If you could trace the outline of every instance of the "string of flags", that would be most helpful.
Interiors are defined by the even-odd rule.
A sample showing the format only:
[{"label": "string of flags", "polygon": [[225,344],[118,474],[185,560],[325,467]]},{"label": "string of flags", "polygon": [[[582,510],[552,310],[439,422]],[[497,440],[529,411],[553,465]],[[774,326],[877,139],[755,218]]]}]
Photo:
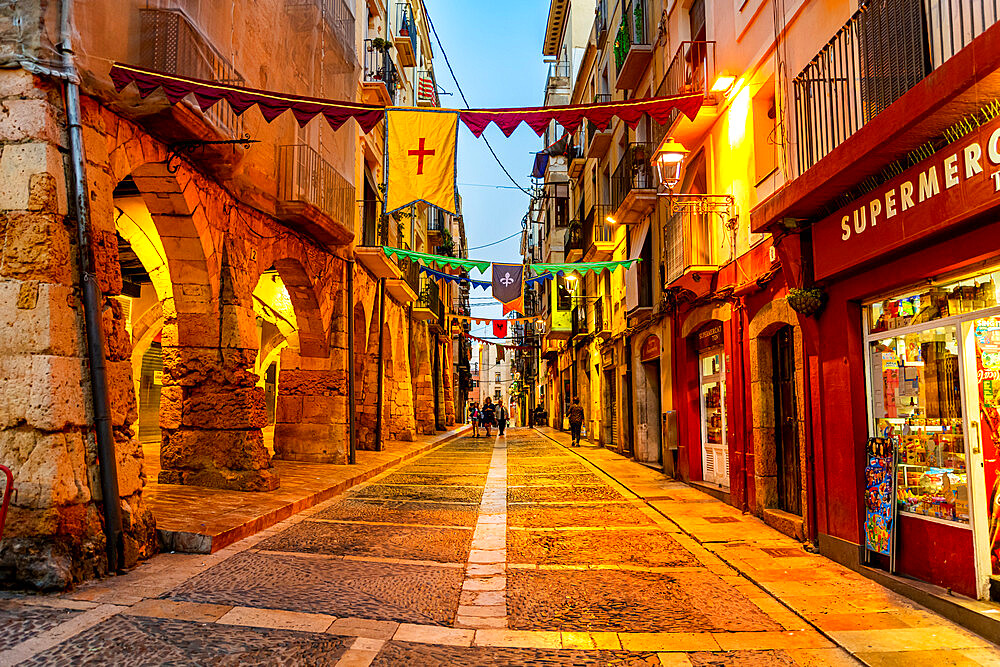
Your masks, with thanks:
[{"label": "string of flags", "polygon": [[384,213],[390,213],[416,202],[424,202],[454,214],[458,213],[457,156],[458,124],[460,120],[478,138],[491,122],[509,137],[521,122],[528,124],[540,137],[554,120],[572,135],[586,120],[604,131],[615,117],[634,129],[645,115],[661,125],[669,121],[673,111],[679,111],[693,121],[704,101],[701,93],[656,98],[561,106],[487,109],[395,108],[287,94],[168,74],[115,62],[109,74],[118,93],[133,83],[142,99],[160,89],[172,105],[191,95],[202,112],[225,100],[237,116],[256,106],[266,121],[271,122],[289,110],[301,127],[321,115],[335,131],[353,117],[366,135],[384,118],[386,130],[386,168]]},{"label": "string of flags", "polygon": [[536,349],[536,346],[526,345],[511,345],[498,343],[494,341],[472,335],[467,333],[463,333],[464,337],[478,342],[484,344],[507,350],[531,350]]}]

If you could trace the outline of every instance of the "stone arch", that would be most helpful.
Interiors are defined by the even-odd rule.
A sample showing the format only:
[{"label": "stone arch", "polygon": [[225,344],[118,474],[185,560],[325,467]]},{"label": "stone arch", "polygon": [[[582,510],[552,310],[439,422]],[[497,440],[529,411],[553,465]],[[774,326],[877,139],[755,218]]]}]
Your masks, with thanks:
[{"label": "stone arch", "polygon": [[[804,401],[808,398],[804,394],[804,362],[801,326],[797,315],[783,298],[776,298],[761,307],[747,326],[750,375],[750,393],[753,422],[754,486],[754,512],[770,525],[798,539],[804,539],[807,522],[805,451],[806,450]],[[772,337],[785,326],[792,327],[795,364],[795,381],[797,436],[799,452],[801,517],[778,510],[777,463],[777,451],[772,349]]]},{"label": "stone arch", "polygon": [[725,322],[731,320],[732,310],[731,305],[715,306],[708,304],[693,309],[687,314],[682,323],[680,329],[680,334],[681,338],[686,338],[708,322],[714,320]]},{"label": "stone arch", "polygon": [[358,406],[363,405],[363,388],[366,369],[368,364],[367,343],[367,319],[364,304],[360,301],[353,305],[354,315],[354,349],[355,401]]},{"label": "stone arch", "polygon": [[306,357],[328,357],[330,352],[327,331],[321,314],[318,300],[312,282],[300,261],[293,257],[274,260],[273,265],[283,282],[292,304],[296,316],[299,353]]}]

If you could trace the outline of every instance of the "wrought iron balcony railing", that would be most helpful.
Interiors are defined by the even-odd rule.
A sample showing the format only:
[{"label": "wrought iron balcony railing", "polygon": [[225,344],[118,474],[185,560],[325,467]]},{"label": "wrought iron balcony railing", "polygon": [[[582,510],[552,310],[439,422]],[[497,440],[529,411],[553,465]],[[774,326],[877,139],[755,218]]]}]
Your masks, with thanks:
[{"label": "wrought iron balcony railing", "polygon": [[445,317],[445,305],[440,297],[440,288],[436,282],[424,277],[423,283],[418,292],[418,300],[417,305],[431,310],[435,315],[439,323],[444,323]]},{"label": "wrought iron balcony railing", "polygon": [[[336,42],[348,61],[352,63],[356,62],[355,25],[355,19],[353,13],[344,0],[285,0],[285,6],[291,17],[297,9],[299,11],[311,9],[319,13],[321,21],[334,37]],[[301,18],[303,31],[312,30],[314,23],[305,15]]]},{"label": "wrought iron balcony railing", "polygon": [[398,79],[397,68],[389,53],[388,49],[375,48],[373,40],[369,39],[364,41],[364,76],[366,82],[381,83],[385,85],[391,103],[395,105]]},{"label": "wrought iron balcony railing", "polygon": [[708,269],[716,267],[718,263],[716,258],[718,241],[721,233],[721,218],[712,211],[700,212],[696,209],[685,208],[677,211],[667,219],[664,229],[664,263],[665,269],[664,280],[668,285],[682,276],[692,268]]},{"label": "wrought iron balcony railing", "polygon": [[655,146],[650,143],[632,143],[629,144],[612,176],[612,209],[617,210],[631,191],[639,189],[656,189],[659,184],[654,169],[651,165],[651,159]]},{"label": "wrought iron balcony railing", "polygon": [[595,34],[599,49],[604,41],[607,37],[608,25],[608,0],[598,0],[595,10]]},{"label": "wrought iron balcony railing", "polygon": [[606,330],[605,323],[606,325],[604,314],[604,303],[603,299],[597,299],[594,303],[594,331],[598,333],[602,332]]},{"label": "wrought iron balcony railing", "polygon": [[353,225],[353,215],[355,204],[355,188],[310,146],[299,144],[280,146],[278,150],[278,199],[284,202],[299,202],[312,204],[338,222],[349,227]]},{"label": "wrought iron balcony railing", "polygon": [[883,2],[865,1],[849,20],[793,80],[796,120],[798,173],[802,173],[842,143],[912,87],[970,43],[998,20],[998,4],[993,0],[887,0]]},{"label": "wrought iron balcony railing", "polygon": [[564,240],[564,251],[567,255],[573,251],[577,251],[581,252],[585,250],[584,243],[585,236],[582,224],[579,220],[574,220],[565,231]]},{"label": "wrought iron balcony railing", "polygon": [[[243,77],[198,29],[182,11],[173,9],[140,9],[141,50],[140,59],[143,66],[157,71],[242,87],[246,85]],[[228,104],[219,102],[203,113],[225,136],[238,137],[242,135],[242,118],[236,115]]]},{"label": "wrought iron balcony railing", "polygon": [[578,335],[586,334],[588,331],[588,322],[585,302],[573,308],[572,317],[571,336],[575,337]]},{"label": "wrought iron balcony railing", "polygon": [[614,210],[609,204],[599,204],[594,206],[592,215],[588,216],[584,231],[587,244],[592,245],[599,243],[612,243],[614,240],[614,228],[607,218],[613,214]]},{"label": "wrought iron balcony railing", "polygon": [[395,5],[395,37],[408,39],[410,48],[409,52],[413,57],[415,62],[415,55],[417,52],[417,43],[418,39],[416,25],[414,19],[413,10],[409,2],[397,2]]},{"label": "wrought iron balcony railing", "polygon": [[622,18],[617,31],[613,49],[616,71],[621,71],[627,57],[633,46],[650,46],[650,41],[647,26],[647,9],[645,0],[632,0],[623,5]]},{"label": "wrought iron balcony railing", "polygon": [[[715,71],[715,41],[682,41],[655,94],[656,97],[699,93],[708,94]],[[670,113],[668,121],[664,125],[653,124],[654,145],[658,145],[681,113],[674,108]]]}]

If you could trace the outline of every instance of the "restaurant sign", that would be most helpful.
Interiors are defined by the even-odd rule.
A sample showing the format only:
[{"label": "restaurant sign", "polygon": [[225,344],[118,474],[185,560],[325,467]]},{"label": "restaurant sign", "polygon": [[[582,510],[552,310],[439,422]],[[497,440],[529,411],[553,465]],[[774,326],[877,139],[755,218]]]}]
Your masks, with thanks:
[{"label": "restaurant sign", "polygon": [[1000,117],[981,126],[962,139],[948,146],[876,189],[815,224],[813,228],[815,277],[825,278],[921,239],[988,210],[1000,204]]}]

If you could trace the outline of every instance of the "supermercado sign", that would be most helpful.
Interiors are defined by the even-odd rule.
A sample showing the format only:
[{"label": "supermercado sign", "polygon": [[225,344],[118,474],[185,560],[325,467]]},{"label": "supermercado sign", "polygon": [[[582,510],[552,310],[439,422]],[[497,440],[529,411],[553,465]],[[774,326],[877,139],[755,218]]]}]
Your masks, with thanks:
[{"label": "supermercado sign", "polygon": [[1000,204],[1000,118],[997,118],[903,173],[882,186],[815,224],[813,228],[815,278],[821,279],[904,246]]}]

